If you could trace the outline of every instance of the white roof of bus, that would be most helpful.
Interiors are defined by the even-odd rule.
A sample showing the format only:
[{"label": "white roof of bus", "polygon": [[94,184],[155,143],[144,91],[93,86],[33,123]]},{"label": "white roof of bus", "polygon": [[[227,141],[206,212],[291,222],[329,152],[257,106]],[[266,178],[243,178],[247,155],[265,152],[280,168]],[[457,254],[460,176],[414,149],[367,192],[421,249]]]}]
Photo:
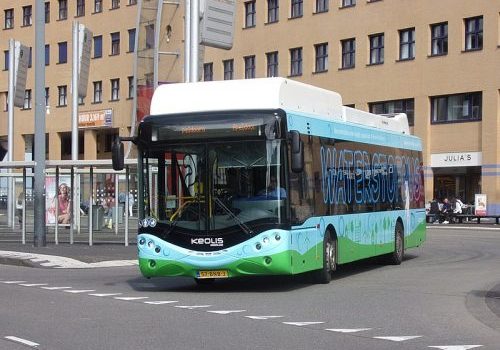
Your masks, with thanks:
[{"label": "white roof of bus", "polygon": [[295,112],[304,113],[319,119],[344,121],[402,133],[409,134],[408,122],[405,114],[400,114],[390,117],[377,115],[343,106],[341,97],[338,93],[285,78],[260,78],[258,79],[230,80],[190,83],[165,84],[160,86],[155,90],[151,104],[150,115],[165,115],[183,113],[240,110],[251,110],[282,109],[288,112]]},{"label": "white roof of bus", "polygon": [[157,115],[209,111],[244,110],[280,109],[307,113],[330,119],[335,117],[341,119],[342,111],[342,97],[337,93],[295,81],[282,78],[261,78],[257,79],[231,80],[191,83],[169,84],[160,85],[154,93],[151,105],[151,115]]}]

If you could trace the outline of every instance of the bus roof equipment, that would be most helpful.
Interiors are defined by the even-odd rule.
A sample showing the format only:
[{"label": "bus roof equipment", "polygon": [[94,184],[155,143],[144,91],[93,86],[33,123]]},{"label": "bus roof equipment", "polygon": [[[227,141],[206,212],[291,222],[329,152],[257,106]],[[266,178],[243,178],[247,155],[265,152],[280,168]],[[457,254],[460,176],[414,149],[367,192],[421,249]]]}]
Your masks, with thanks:
[{"label": "bus roof equipment", "polygon": [[341,97],[338,93],[285,78],[259,78],[253,79],[216,81],[191,83],[165,84],[158,87],[153,96],[151,106],[151,115],[166,115],[182,113],[240,110],[248,110],[281,109],[287,112],[295,112],[319,119],[343,121],[372,127],[404,134],[410,134],[406,115],[402,113],[390,115],[378,115],[343,106]]}]

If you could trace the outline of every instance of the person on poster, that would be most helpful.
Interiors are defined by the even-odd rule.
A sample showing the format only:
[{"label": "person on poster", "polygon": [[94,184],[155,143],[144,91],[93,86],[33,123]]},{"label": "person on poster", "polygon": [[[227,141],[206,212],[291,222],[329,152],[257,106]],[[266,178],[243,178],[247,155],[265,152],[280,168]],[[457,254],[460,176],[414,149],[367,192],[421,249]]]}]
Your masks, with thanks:
[{"label": "person on poster", "polygon": [[57,197],[58,198],[54,197],[53,201],[53,205],[51,207],[52,210],[55,211],[56,203],[58,203],[58,224],[70,224],[71,218],[70,189],[66,183],[59,184],[59,187]]}]

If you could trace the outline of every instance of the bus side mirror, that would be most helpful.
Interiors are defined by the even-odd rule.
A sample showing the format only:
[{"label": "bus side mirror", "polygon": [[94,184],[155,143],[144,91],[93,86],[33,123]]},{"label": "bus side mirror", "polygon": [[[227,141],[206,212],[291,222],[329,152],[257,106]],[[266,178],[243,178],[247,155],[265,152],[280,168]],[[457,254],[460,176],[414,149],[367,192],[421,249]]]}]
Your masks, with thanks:
[{"label": "bus side mirror", "polygon": [[300,138],[299,132],[295,130],[290,131],[291,139],[291,168],[294,173],[302,173],[304,166],[304,146],[303,142]]},{"label": "bus side mirror", "polygon": [[120,141],[119,137],[116,137],[112,145],[112,165],[114,170],[117,171],[123,170],[124,166],[124,146],[122,142]]}]

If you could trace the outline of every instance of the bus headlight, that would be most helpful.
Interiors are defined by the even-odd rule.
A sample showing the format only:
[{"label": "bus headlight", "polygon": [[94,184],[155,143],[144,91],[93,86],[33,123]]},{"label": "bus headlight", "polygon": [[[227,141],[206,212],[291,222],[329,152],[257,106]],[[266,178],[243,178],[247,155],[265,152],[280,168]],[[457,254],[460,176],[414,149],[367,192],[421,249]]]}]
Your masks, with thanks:
[{"label": "bus headlight", "polygon": [[148,221],[149,227],[153,227],[152,228],[156,226],[157,222],[158,221],[154,218],[149,218]]},{"label": "bus headlight", "polygon": [[263,244],[267,245],[268,244],[270,240],[269,241],[269,236],[268,238],[267,236],[263,238]]},{"label": "bus headlight", "polygon": [[140,245],[144,245],[146,241],[144,238],[141,238],[139,241],[139,243]]},{"label": "bus headlight", "polygon": [[153,249],[155,246],[154,242],[151,240],[149,241],[148,242],[148,248],[149,248]]}]

